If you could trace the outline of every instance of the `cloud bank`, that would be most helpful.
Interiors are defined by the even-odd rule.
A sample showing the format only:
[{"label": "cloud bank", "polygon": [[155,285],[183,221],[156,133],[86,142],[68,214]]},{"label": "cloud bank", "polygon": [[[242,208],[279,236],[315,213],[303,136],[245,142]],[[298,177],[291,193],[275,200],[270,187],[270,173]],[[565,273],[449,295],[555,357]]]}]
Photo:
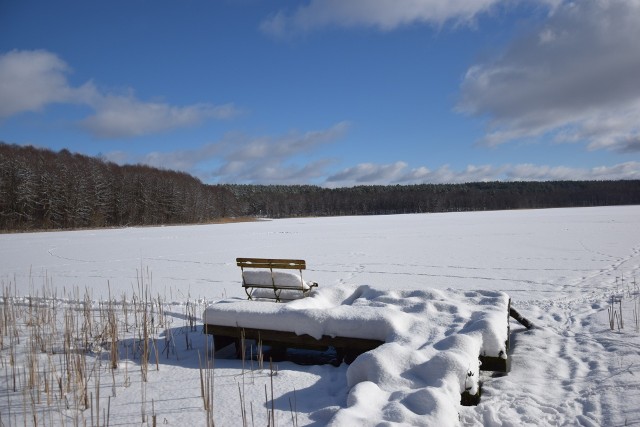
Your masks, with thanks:
[{"label": "cloud bank", "polygon": [[373,27],[383,31],[388,31],[407,25],[424,23],[439,26],[449,21],[454,21],[458,23],[465,23],[473,20],[477,15],[487,11],[504,0],[358,0],[312,0],[290,12],[281,10],[264,20],[260,27],[263,32],[276,37],[285,37],[297,34],[310,32],[325,27],[335,26],[348,28],[353,27]]},{"label": "cloud bank", "polygon": [[73,104],[89,106],[94,112],[79,124],[98,138],[125,138],[157,133],[173,129],[192,126],[209,119],[228,119],[241,113],[233,104],[215,105],[206,103],[184,106],[174,106],[161,102],[147,102],[137,99],[131,89],[125,94],[117,94],[100,91],[91,81],[74,88],[66,77],[71,71],[70,67],[56,55],[45,50],[23,51],[14,50],[0,56],[0,119],[7,118],[24,112],[37,112],[52,104]]},{"label": "cloud bank", "polygon": [[572,167],[525,164],[507,164],[499,166],[491,165],[469,165],[461,170],[454,170],[448,165],[444,165],[433,171],[426,167],[410,168],[406,162],[398,162],[387,164],[376,164],[366,163],[347,168],[326,178],[325,185],[331,187],[348,187],[358,185],[374,185],[438,183],[457,183],[499,181],[545,181],[568,180],[607,180],[640,179],[640,162],[631,161],[611,166],[602,166],[590,168],[576,168]]},{"label": "cloud bank", "polygon": [[608,149],[626,153],[640,151],[640,36],[640,2],[636,0],[590,0],[578,2],[569,2],[559,5],[543,27],[514,41],[499,57],[490,62],[476,64],[469,68],[462,83],[458,110],[473,116],[487,118],[489,130],[481,142],[489,147],[524,138],[551,136],[558,142],[586,142],[588,149]]},{"label": "cloud bank", "polygon": [[337,164],[337,159],[317,156],[316,151],[343,138],[349,128],[349,122],[340,122],[326,129],[304,132],[293,131],[276,137],[252,137],[242,134],[228,134],[220,141],[203,145],[195,149],[166,152],[153,152],[134,158],[122,152],[108,153],[106,158],[117,163],[140,163],[152,166],[188,172],[208,183],[271,184],[315,184],[328,187],[348,187],[360,185],[431,184],[500,181],[612,180],[640,179],[640,162],[632,161],[612,165],[587,168],[563,166],[538,165],[529,163],[494,165],[470,165],[456,171],[449,165],[442,165],[435,169],[425,166],[411,167],[403,161],[382,164],[378,163],[362,163],[334,172],[329,170]]},{"label": "cloud bank", "polygon": [[335,162],[330,158],[320,158],[310,161],[305,158],[324,146],[335,142],[345,135],[349,127],[349,122],[340,122],[326,129],[304,132],[292,131],[276,137],[252,137],[242,134],[234,133],[226,135],[221,141],[207,144],[195,149],[166,152],[152,152],[138,158],[131,158],[120,152],[107,153],[107,159],[120,163],[130,162],[147,164],[151,166],[184,171],[195,175],[207,182],[273,184],[298,184],[320,179],[327,175],[327,167]]}]

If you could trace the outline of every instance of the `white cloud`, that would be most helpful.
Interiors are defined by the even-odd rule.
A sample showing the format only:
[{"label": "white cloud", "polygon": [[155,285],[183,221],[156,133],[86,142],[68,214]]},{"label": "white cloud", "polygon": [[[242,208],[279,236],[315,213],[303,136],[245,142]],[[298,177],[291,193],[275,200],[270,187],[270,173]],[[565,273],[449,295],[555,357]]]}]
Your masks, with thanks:
[{"label": "white cloud", "polygon": [[359,185],[415,184],[420,183],[458,183],[499,180],[506,167],[497,168],[489,165],[470,165],[460,171],[452,171],[449,165],[444,165],[435,170],[431,170],[424,166],[410,169],[407,163],[399,161],[389,164],[380,164],[366,163],[347,168],[326,178],[327,185],[331,187],[339,187]]},{"label": "white cloud", "polygon": [[229,160],[239,160],[245,162],[260,160],[279,161],[302,152],[308,152],[312,150],[317,146],[324,143],[331,142],[345,134],[349,127],[349,122],[340,122],[328,129],[317,131],[309,131],[302,134],[296,131],[292,131],[286,134],[276,138],[265,137],[247,138],[239,134],[238,139],[230,138],[227,143],[234,146],[232,150],[229,150],[228,156]]},{"label": "white cloud", "polygon": [[389,164],[376,164],[366,163],[347,168],[340,172],[330,176],[326,180],[326,185],[330,187],[347,187],[357,185],[388,185],[392,184],[449,183],[483,182],[490,181],[541,181],[564,180],[605,180],[640,179],[640,162],[631,161],[611,166],[602,166],[591,168],[578,168],[563,166],[536,165],[532,164],[502,165],[469,165],[461,170],[452,170],[449,165],[444,165],[435,170],[431,170],[424,166],[411,169],[403,162],[397,162]]},{"label": "white cloud", "polygon": [[602,166],[590,168],[575,168],[563,166],[552,167],[543,165],[521,164],[510,167],[505,172],[507,179],[513,181],[539,181],[562,180],[611,180],[634,179],[640,179],[640,162],[631,161],[610,166]]},{"label": "white cloud", "polygon": [[197,169],[197,165],[210,160],[220,153],[221,149],[220,144],[209,143],[195,149],[187,150],[179,150],[171,152],[152,152],[134,160],[136,163],[140,163],[155,167],[192,173]]},{"label": "white cloud", "polygon": [[457,110],[471,115],[488,118],[489,130],[482,143],[492,146],[523,138],[534,138],[549,134],[560,142],[586,142],[590,149],[605,148],[625,152],[634,150],[634,142],[640,138],[640,42],[640,3],[636,0],[586,0],[581,2],[568,2],[558,6],[542,28],[515,41],[495,61],[474,65],[468,69],[461,86],[461,95]]},{"label": "white cloud", "polygon": [[269,184],[267,183],[306,183],[325,176],[327,167],[335,161],[326,157],[311,161],[304,160],[308,154],[312,154],[323,146],[335,142],[347,132],[350,125],[346,122],[340,122],[326,129],[304,132],[292,131],[276,137],[252,137],[241,134],[228,134],[220,141],[203,145],[194,149],[165,152],[152,152],[140,157],[123,157],[121,152],[108,153],[106,157],[120,163],[141,163],[156,167],[188,172],[208,182]]},{"label": "white cloud", "polygon": [[89,95],[92,90],[91,83],[75,89],[68,84],[66,76],[70,71],[68,65],[54,54],[43,50],[27,51],[21,51],[13,50],[0,56],[0,119],[24,112],[32,112],[41,110],[47,105],[53,103],[75,103],[80,102]]},{"label": "white cloud", "polygon": [[220,142],[222,165],[211,172],[208,177],[218,182],[241,183],[303,183],[322,177],[326,172],[326,168],[334,160],[323,158],[307,163],[303,160],[296,160],[297,157],[307,155],[317,150],[324,145],[333,143],[344,135],[350,126],[347,122],[340,122],[327,129],[302,133],[296,131],[277,137],[259,137],[253,138],[242,135],[232,135]]},{"label": "white cloud", "polygon": [[505,0],[339,0],[312,0],[291,12],[279,11],[263,21],[260,28],[265,33],[278,37],[285,37],[293,34],[309,32],[326,26],[353,27],[374,27],[384,31],[392,30],[398,27],[419,23],[441,25],[448,21],[467,22]]},{"label": "white cloud", "polygon": [[188,127],[198,124],[207,119],[227,119],[237,114],[238,110],[231,104],[219,106],[208,104],[198,104],[182,107],[172,106],[166,103],[154,102],[143,102],[137,99],[132,95],[121,96],[115,95],[106,95],[94,102],[95,114],[83,120],[82,126],[96,136],[104,138],[114,138],[131,137],[157,133],[177,128]]},{"label": "white cloud", "polygon": [[0,119],[26,112],[38,111],[53,103],[81,104],[90,107],[95,112],[81,122],[81,126],[97,137],[116,138],[137,136],[161,132],[177,128],[193,126],[207,119],[227,119],[241,113],[233,104],[217,105],[205,103],[183,106],[175,106],[161,102],[147,102],[137,99],[131,90],[126,95],[110,93],[98,90],[91,81],[75,88],[69,83],[67,76],[71,71],[70,67],[56,55],[45,50],[25,51],[14,50],[0,56]]},{"label": "white cloud", "polygon": [[351,167],[347,168],[342,171],[327,178],[327,183],[351,183],[348,185],[368,184],[366,185],[381,184],[397,181],[401,178],[401,173],[409,166],[404,162],[399,161],[391,164],[382,164],[364,163]]}]

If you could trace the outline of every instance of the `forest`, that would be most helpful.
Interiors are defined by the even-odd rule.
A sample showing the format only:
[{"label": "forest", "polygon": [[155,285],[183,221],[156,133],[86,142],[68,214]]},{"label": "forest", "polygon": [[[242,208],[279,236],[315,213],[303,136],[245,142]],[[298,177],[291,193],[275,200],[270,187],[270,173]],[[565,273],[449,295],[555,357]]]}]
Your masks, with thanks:
[{"label": "forest", "polygon": [[486,210],[526,209],[640,204],[640,180],[598,181],[482,182],[458,184],[434,184],[357,186],[345,188],[327,188],[310,185],[284,185],[206,184],[189,174],[141,165],[120,165],[97,158],[69,152],[0,143],[0,231],[14,231],[205,223],[227,218],[249,217],[272,218],[312,216],[375,215]]}]

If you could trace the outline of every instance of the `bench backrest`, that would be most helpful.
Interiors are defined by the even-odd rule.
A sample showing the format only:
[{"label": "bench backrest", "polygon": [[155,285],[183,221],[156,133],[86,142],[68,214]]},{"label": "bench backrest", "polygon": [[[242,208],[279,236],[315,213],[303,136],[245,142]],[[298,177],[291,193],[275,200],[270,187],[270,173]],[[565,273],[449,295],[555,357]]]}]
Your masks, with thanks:
[{"label": "bench backrest", "polygon": [[281,259],[248,258],[236,258],[237,266],[244,268],[257,268],[280,269],[292,269],[301,270],[306,269],[306,264],[305,260]]}]

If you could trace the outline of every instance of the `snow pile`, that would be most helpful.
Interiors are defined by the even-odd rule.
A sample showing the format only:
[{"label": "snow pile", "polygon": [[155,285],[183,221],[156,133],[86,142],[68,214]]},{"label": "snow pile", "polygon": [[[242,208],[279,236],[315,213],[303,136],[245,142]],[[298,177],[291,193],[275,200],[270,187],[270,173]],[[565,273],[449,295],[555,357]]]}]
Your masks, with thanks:
[{"label": "snow pile", "polygon": [[299,335],[306,334],[318,339],[323,336],[377,339],[386,343],[358,357],[347,369],[347,381],[350,391],[346,407],[338,411],[331,422],[336,425],[356,425],[377,424],[381,421],[414,424],[457,425],[461,394],[465,391],[475,395],[478,391],[479,365],[478,356],[506,357],[509,297],[504,292],[487,292],[423,290],[379,290],[366,286],[343,285],[319,289],[310,297],[283,304],[268,302],[227,299],[216,302],[204,310],[203,323],[221,326],[233,326],[294,332]]},{"label": "snow pile", "polygon": [[[310,281],[304,281],[300,274],[291,272],[258,270],[245,270],[242,274],[244,284],[249,287],[246,289],[253,299],[273,299],[277,296],[278,299],[285,300],[294,300],[304,297],[315,284]],[[272,288],[274,283],[278,289],[276,294],[275,288]],[[256,288],[251,288],[252,285],[259,286]],[[292,288],[290,289],[281,289],[283,288]],[[261,287],[269,287],[267,288],[259,288]]]},{"label": "snow pile", "polygon": [[303,281],[300,274],[290,272],[274,271],[273,272],[264,270],[257,271],[255,270],[245,270],[242,275],[243,277],[244,283],[252,285],[271,286],[275,283],[279,286],[284,287],[297,287],[306,290],[310,289],[311,284]]}]

